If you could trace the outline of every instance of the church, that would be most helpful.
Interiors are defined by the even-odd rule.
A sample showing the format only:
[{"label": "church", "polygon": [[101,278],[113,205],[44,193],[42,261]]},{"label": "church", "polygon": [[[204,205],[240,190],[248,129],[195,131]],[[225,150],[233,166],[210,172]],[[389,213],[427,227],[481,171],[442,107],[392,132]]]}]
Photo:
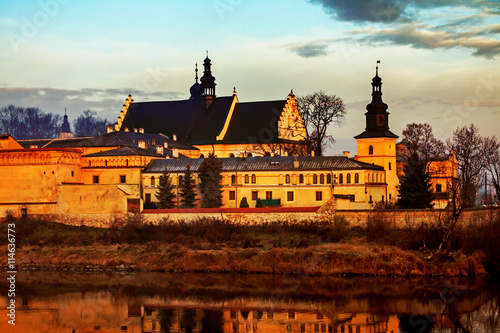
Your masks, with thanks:
[{"label": "church", "polygon": [[160,177],[165,170],[169,172],[177,193],[188,164],[198,185],[199,181],[197,171],[205,156],[212,153],[222,160],[222,180],[223,208],[238,208],[243,198],[254,208],[259,200],[271,207],[319,209],[325,205],[347,210],[371,209],[378,202],[393,202],[397,199],[398,169],[396,158],[396,142],[399,137],[390,131],[388,106],[382,101],[382,81],[378,74],[378,66],[371,84],[371,101],[367,106],[365,127],[355,138],[357,142],[357,155],[351,158],[348,151],[342,156],[306,156],[304,121],[292,90],[285,99],[239,103],[235,88],[231,96],[217,96],[215,79],[211,70],[212,62],[206,55],[203,76],[199,80],[196,66],[194,83],[190,89],[190,97],[184,100],[135,102],[129,94],[114,126],[108,126],[108,133],[100,137],[72,138],[66,116],[60,139],[16,140],[7,134],[0,135],[0,173],[10,176],[0,178],[0,186],[5,190],[0,193],[0,216],[4,216],[9,212],[15,215],[28,214],[120,214],[128,212],[141,212],[146,208],[154,206]]}]

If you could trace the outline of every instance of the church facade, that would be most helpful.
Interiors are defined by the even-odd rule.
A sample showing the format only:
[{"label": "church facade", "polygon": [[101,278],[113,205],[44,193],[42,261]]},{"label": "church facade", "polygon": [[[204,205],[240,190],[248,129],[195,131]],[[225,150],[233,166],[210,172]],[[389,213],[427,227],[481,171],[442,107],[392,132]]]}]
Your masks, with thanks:
[{"label": "church facade", "polygon": [[138,212],[155,203],[160,177],[165,170],[169,172],[177,191],[188,164],[199,185],[197,171],[205,156],[211,153],[221,159],[223,167],[222,176],[223,207],[238,208],[243,198],[254,208],[258,198],[268,206],[291,207],[319,207],[332,202],[337,209],[371,209],[376,202],[394,202],[397,198],[398,175],[396,157],[396,141],[398,137],[390,131],[388,107],[382,100],[382,81],[377,72],[372,81],[372,101],[367,106],[365,131],[355,137],[358,147],[358,154],[351,158],[347,152],[342,156],[307,156],[304,123],[293,91],[283,100],[239,103],[235,88],[231,96],[216,97],[215,80],[211,71],[211,60],[207,57],[204,61],[204,71],[199,83],[196,67],[195,82],[190,90],[190,98],[178,101],[135,102],[129,94],[115,125],[108,127],[108,134],[94,138],[72,138],[66,115],[60,138],[39,140],[16,140],[8,135],[0,135],[0,172],[10,177],[0,177],[0,187],[7,190],[0,192],[0,217],[10,212],[15,215],[28,214],[92,214]]}]

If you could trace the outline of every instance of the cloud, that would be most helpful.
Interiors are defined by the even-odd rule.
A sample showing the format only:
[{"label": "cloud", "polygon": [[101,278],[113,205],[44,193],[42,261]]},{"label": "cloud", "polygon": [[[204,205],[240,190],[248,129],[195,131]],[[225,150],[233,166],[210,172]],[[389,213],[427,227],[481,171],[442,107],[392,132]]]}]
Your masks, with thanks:
[{"label": "cloud", "polygon": [[498,13],[499,3],[495,0],[307,0],[311,3],[321,5],[325,11],[334,17],[344,21],[367,22],[378,22],[387,23],[405,20],[409,19],[411,9],[428,9],[444,7],[453,7],[464,6],[470,8],[479,8],[483,11],[492,15]]},{"label": "cloud", "polygon": [[125,88],[115,89],[97,89],[93,88],[71,89],[37,88],[16,87],[0,86],[0,101],[2,101],[0,107],[12,104],[27,107],[40,107],[43,111],[52,113],[63,114],[65,108],[67,108],[69,116],[75,118],[83,111],[89,109],[98,112],[101,116],[110,118],[114,120],[119,114],[122,105],[128,94],[132,94],[136,102],[144,101],[178,99],[185,95],[178,92],[168,91],[144,91],[136,89]]},{"label": "cloud", "polygon": [[322,40],[313,41],[309,42],[300,44],[289,45],[291,44],[284,45],[287,49],[295,53],[301,57],[305,58],[309,58],[323,56],[327,55],[329,52],[328,50],[329,44],[334,41],[331,39],[324,39]]},{"label": "cloud", "polygon": [[473,50],[472,56],[480,56],[491,59],[500,54],[500,40],[493,38],[485,38],[481,36],[484,32],[480,31],[456,32],[439,31],[431,30],[428,26],[412,24],[399,27],[384,29],[377,29],[369,28],[351,31],[354,35],[358,35],[361,42],[389,43],[396,45],[409,45],[415,48],[428,49],[450,49],[459,47]]}]

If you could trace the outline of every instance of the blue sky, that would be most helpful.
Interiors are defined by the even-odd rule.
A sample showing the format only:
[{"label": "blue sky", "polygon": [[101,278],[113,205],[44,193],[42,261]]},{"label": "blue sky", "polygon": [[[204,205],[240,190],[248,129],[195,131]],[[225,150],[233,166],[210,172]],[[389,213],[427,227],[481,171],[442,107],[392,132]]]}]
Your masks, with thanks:
[{"label": "blue sky", "polygon": [[353,136],[363,131],[365,106],[369,101],[376,60],[381,60],[380,75],[383,80],[384,101],[389,105],[391,130],[399,135],[408,122],[429,122],[441,139],[447,138],[457,126],[476,123],[484,135],[497,135],[500,113],[500,2],[491,0],[306,0],[268,1],[219,0],[211,1],[107,1],[41,0],[37,1],[3,1],[0,6],[0,105],[37,106],[48,112],[63,113],[65,106],[71,119],[87,109],[96,110],[101,116],[116,119],[126,96],[131,93],[136,102],[186,98],[194,79],[194,63],[202,64],[207,49],[212,60],[218,96],[230,95],[235,85],[240,101],[273,100],[284,99],[293,87],[295,95],[305,95],[321,89],[344,99],[348,113],[341,126],[330,128],[338,142],[329,151],[334,154],[344,150],[356,151]]}]

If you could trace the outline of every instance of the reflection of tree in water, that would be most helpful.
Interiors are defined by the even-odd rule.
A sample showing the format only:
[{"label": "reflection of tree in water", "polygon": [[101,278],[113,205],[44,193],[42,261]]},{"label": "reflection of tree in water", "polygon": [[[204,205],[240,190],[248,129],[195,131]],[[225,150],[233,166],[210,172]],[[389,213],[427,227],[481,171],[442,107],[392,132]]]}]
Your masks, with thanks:
[{"label": "reflection of tree in water", "polygon": [[475,332],[480,329],[483,330],[487,330],[488,332],[492,332],[500,329],[500,296],[495,296],[495,297],[481,306],[475,311],[469,314],[461,315],[458,319],[461,323],[464,328],[471,332]]},{"label": "reflection of tree in water", "polygon": [[171,332],[171,328],[173,321],[174,311],[171,309],[160,309],[159,312],[160,321],[161,333],[169,333]]},{"label": "reflection of tree in water", "polygon": [[183,314],[181,324],[182,329],[183,327],[183,332],[190,333],[192,333],[196,325],[196,311],[194,310],[188,309],[183,312]]},{"label": "reflection of tree in water", "polygon": [[399,316],[400,324],[400,331],[403,333],[428,333],[432,332],[433,322],[433,318],[429,316],[415,315],[410,315],[406,316]]},{"label": "reflection of tree in water", "polygon": [[209,310],[204,310],[204,316],[202,320],[202,326],[201,333],[223,333],[223,326],[224,322],[223,317],[223,312],[221,311]]}]

